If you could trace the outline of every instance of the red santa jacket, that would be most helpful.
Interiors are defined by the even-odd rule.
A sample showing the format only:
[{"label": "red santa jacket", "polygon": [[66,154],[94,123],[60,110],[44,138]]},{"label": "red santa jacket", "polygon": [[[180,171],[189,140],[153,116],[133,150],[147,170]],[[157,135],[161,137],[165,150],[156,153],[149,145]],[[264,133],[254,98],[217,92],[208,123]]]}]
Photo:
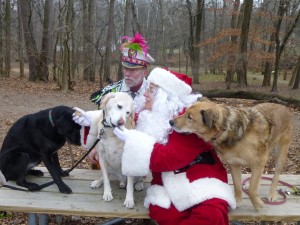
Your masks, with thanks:
[{"label": "red santa jacket", "polygon": [[[180,212],[202,202],[214,198],[218,198],[227,201],[231,208],[236,208],[236,202],[231,188],[227,183],[227,173],[221,162],[214,152],[210,144],[205,142],[194,134],[189,135],[178,133],[174,131],[169,135],[169,139],[166,145],[156,143],[154,138],[144,133],[134,130],[130,130],[126,139],[122,159],[122,171],[124,175],[131,176],[146,176],[151,169],[153,178],[151,185],[148,189],[144,204],[147,208],[150,204],[157,205],[164,208],[169,208],[172,203]],[[198,155],[205,151],[211,151],[216,163],[214,165],[204,164],[197,164],[193,165],[184,172],[175,174],[174,171],[189,165]]]}]

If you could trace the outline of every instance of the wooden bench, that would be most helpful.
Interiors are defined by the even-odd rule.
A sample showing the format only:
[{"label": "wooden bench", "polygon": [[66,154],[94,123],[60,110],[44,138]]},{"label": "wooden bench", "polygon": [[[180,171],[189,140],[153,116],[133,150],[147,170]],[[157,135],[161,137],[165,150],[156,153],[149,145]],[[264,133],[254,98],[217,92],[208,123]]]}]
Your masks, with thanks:
[{"label": "wooden bench", "polygon": [[[4,187],[0,188],[0,211],[9,211],[29,213],[47,214],[66,215],[89,216],[95,217],[118,218],[148,218],[148,210],[143,207],[143,201],[145,194],[145,190],[140,192],[135,192],[135,205],[134,209],[128,209],[123,206],[123,202],[125,197],[125,190],[118,188],[117,182],[112,182],[112,188],[114,199],[110,202],[105,202],[102,200],[103,188],[91,189],[90,186],[91,181],[97,179],[100,173],[95,170],[75,169],[69,176],[63,179],[73,189],[73,194],[61,194],[55,184],[40,191],[36,192],[27,192],[11,190]],[[292,194],[287,196],[287,200],[284,204],[276,205],[266,205],[259,213],[254,210],[247,195],[243,195],[243,206],[230,212],[229,216],[231,221],[300,221],[300,196]],[[281,175],[280,180],[300,187],[300,175]],[[33,176],[30,180],[40,184],[45,183],[51,180],[49,174],[44,168],[40,168],[45,172],[45,176],[37,178]],[[262,180],[260,187],[261,196],[265,197],[269,188],[270,181]],[[286,186],[280,186],[281,189],[288,190]],[[145,186],[149,186],[149,178]],[[243,175],[244,179],[250,175]],[[230,184],[232,184],[230,175],[229,174]],[[12,185],[15,185],[14,182],[8,182]]]}]

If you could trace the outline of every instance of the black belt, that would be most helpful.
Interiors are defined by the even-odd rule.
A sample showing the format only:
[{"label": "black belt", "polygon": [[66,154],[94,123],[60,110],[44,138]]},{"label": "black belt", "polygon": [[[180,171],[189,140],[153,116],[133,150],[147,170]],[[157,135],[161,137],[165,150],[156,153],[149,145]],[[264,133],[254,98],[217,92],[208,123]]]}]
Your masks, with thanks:
[{"label": "black belt", "polygon": [[180,169],[174,171],[175,174],[181,173],[186,171],[187,170],[192,166],[196,164],[207,164],[211,165],[215,164],[215,160],[212,155],[210,151],[208,151],[200,154],[196,157],[194,161],[193,161],[188,165]]}]

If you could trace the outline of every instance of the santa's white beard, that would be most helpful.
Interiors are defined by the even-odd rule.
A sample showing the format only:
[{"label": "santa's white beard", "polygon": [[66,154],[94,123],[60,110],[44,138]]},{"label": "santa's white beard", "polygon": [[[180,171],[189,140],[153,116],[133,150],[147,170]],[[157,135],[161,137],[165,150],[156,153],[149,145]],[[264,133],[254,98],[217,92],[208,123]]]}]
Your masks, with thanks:
[{"label": "santa's white beard", "polygon": [[137,123],[136,129],[145,133],[155,138],[156,142],[163,144],[167,143],[169,134],[172,129],[169,123],[169,120],[172,119],[169,115],[163,114],[160,112],[154,112],[147,110],[145,110],[141,112],[140,111]]}]

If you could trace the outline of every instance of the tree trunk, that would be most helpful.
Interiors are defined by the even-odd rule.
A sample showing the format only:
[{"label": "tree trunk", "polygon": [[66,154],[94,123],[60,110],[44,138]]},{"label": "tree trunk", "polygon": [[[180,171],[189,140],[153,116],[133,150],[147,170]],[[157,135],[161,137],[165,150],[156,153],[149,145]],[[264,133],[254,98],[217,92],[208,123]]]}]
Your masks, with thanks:
[{"label": "tree trunk", "polygon": [[63,64],[62,83],[61,89],[63,92],[67,92],[72,86],[72,82],[70,73],[71,69],[70,56],[70,47],[69,49],[70,44],[70,40],[71,26],[72,22],[71,20],[72,16],[72,12],[73,0],[67,0],[66,3],[67,10],[65,20],[65,30],[63,42]]},{"label": "tree trunk", "polygon": [[[192,72],[193,82],[195,84],[199,84],[200,70],[200,48],[198,47],[194,47],[194,45],[199,43],[201,39],[202,16],[202,15],[204,7],[204,0],[197,0],[197,6],[196,17],[195,26],[193,24],[193,20],[191,14],[190,17],[190,30],[191,28],[190,35],[190,41],[191,39],[190,48],[190,55]],[[191,4],[189,0],[187,0],[187,3],[188,1],[191,8]],[[195,27],[195,32],[193,31]]]},{"label": "tree trunk", "polygon": [[297,68],[297,72],[296,70],[294,82],[292,89],[293,90],[299,89],[300,77],[300,55],[298,58]]},{"label": "tree trunk", "polygon": [[111,55],[112,54],[111,50],[113,30],[113,22],[114,6],[115,0],[110,0],[109,6],[108,17],[108,27],[107,31],[106,48],[105,58],[104,67],[104,78],[107,82],[111,80],[110,73]]},{"label": "tree trunk", "polygon": [[242,87],[247,87],[247,66],[248,62],[247,49],[248,38],[250,23],[251,14],[253,5],[253,0],[249,0],[244,3],[244,12],[242,25],[240,39],[240,53],[237,65],[237,75],[239,78],[239,85]]},{"label": "tree trunk", "polygon": [[83,76],[84,80],[90,81],[94,82],[95,80],[94,59],[93,60],[94,52],[94,46],[93,48],[94,42],[93,34],[94,20],[94,15],[95,1],[93,0],[83,0],[83,35],[84,57],[83,62],[84,60],[83,67]]},{"label": "tree trunk", "polygon": [[44,13],[43,33],[41,49],[40,56],[40,68],[42,73],[41,74],[41,80],[45,81],[43,82],[48,82],[49,79],[48,62],[50,47],[50,32],[51,17],[53,13],[53,0],[45,0]]},{"label": "tree trunk", "polygon": [[9,77],[10,75],[10,71],[11,67],[10,62],[10,54],[11,48],[10,50],[11,42],[11,32],[10,28],[11,24],[10,1],[11,0],[6,0],[5,7],[5,70],[4,75],[5,77]]},{"label": "tree trunk", "polygon": [[19,65],[20,77],[24,77],[24,59],[23,44],[24,44],[22,32],[22,22],[20,8],[20,1],[17,2],[18,21],[18,30],[17,34],[18,38],[18,51]]},{"label": "tree trunk", "polygon": [[25,41],[27,58],[29,67],[29,81],[34,81],[38,79],[39,79],[38,58],[38,54],[35,40],[33,32],[32,22],[31,1],[29,0],[19,0],[21,10],[23,26],[24,37]]},{"label": "tree trunk", "polygon": [[288,8],[287,6],[290,4],[290,1],[285,0],[281,0],[279,4],[279,6],[277,16],[279,18],[277,23],[274,23],[276,37],[275,40],[276,46],[275,63],[275,67],[273,83],[271,91],[276,93],[277,91],[277,86],[279,71],[279,66],[280,58],[284,49],[285,46],[298,21],[300,17],[300,9],[298,9],[298,11],[294,20],[290,24],[289,28],[284,35],[282,40],[281,41],[279,37],[280,33],[280,29],[284,14]]},{"label": "tree trunk", "polygon": [[[227,72],[225,80],[226,85],[227,89],[230,89],[231,85],[231,84],[233,81],[233,76],[235,72],[236,59],[235,55],[236,53],[235,48],[236,50],[237,40],[237,36],[233,35],[231,37],[231,49],[229,53],[228,52],[227,68]],[[235,0],[234,5],[234,6],[231,18],[231,29],[236,29],[237,23],[237,14],[240,3],[240,0]]]}]

